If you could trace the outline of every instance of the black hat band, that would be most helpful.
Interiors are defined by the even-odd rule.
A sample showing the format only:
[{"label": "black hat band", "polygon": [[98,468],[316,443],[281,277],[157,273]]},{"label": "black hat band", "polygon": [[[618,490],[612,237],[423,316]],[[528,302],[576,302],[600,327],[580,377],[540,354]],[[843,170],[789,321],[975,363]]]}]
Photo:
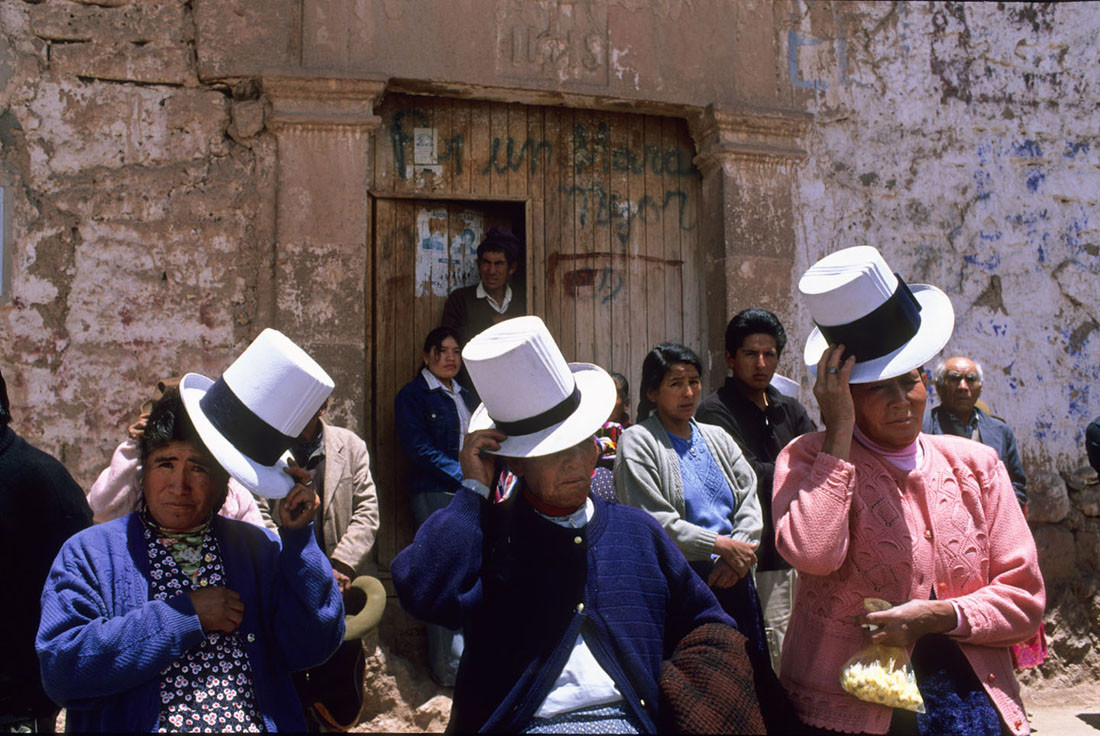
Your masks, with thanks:
[{"label": "black hat band", "polygon": [[853,354],[860,363],[877,359],[890,353],[901,347],[916,335],[921,324],[921,307],[904,280],[896,273],[898,284],[890,298],[870,313],[850,323],[832,326],[816,325],[829,345],[843,344],[845,349],[841,363]]},{"label": "black hat band", "polygon": [[263,420],[240,400],[221,376],[200,400],[199,405],[204,415],[217,431],[238,450],[261,465],[272,466],[290,448],[295,438],[284,434]]},{"label": "black hat band", "polygon": [[579,389],[575,384],[573,392],[562,401],[545,411],[532,417],[510,422],[502,422],[494,420],[495,428],[509,436],[528,435],[544,430],[567,419],[576,409],[580,403],[581,395]]}]

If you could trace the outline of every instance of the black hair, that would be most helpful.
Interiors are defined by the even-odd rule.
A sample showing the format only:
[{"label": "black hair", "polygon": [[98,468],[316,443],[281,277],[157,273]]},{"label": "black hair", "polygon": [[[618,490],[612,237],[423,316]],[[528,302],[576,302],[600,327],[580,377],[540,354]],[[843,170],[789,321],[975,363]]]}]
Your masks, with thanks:
[{"label": "black hair", "polygon": [[183,404],[178,389],[174,387],[167,389],[161,398],[154,403],[141,438],[141,456],[143,465],[151,453],[163,446],[177,441],[190,443],[206,458],[212,472],[216,474],[227,474],[208,449],[195,428]]},{"label": "black hair", "polygon": [[485,252],[500,252],[504,254],[507,263],[510,267],[518,261],[522,249],[522,245],[516,236],[506,229],[493,226],[478,247],[477,256],[479,262]]},{"label": "black hair", "polygon": [[623,374],[612,371],[608,373],[615,383],[617,392],[623,398],[624,402],[629,398],[629,393],[630,393],[628,380]]},{"label": "black hair", "polygon": [[0,426],[5,426],[9,424],[11,420],[10,407],[9,399],[6,388],[6,384],[3,377],[2,372],[0,372]]},{"label": "black hair", "polygon": [[429,353],[442,348],[442,343],[448,338],[453,338],[457,344],[461,347],[461,340],[456,330],[450,327],[442,326],[435,328],[428,333],[425,339],[423,349],[423,353]]},{"label": "black hair", "polygon": [[702,364],[696,353],[686,346],[674,343],[661,343],[648,352],[643,361],[637,422],[644,421],[657,407],[648,397],[648,392],[658,390],[665,376],[674,365],[680,363],[694,366],[698,372],[702,375]]},{"label": "black hair", "polygon": [[751,308],[742,311],[735,315],[728,324],[725,333],[725,350],[732,356],[741,348],[746,338],[753,334],[764,334],[772,336],[776,343],[777,358],[781,356],[787,341],[785,330],[776,315],[769,311],[761,308]]}]

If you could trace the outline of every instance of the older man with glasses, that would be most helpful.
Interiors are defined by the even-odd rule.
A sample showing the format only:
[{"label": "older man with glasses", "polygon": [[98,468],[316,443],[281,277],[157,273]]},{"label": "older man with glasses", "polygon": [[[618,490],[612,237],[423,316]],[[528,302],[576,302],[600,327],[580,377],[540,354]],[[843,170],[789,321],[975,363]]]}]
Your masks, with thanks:
[{"label": "older man with glasses", "polygon": [[995,449],[1007,470],[1019,503],[1023,507],[1027,500],[1026,479],[1013,433],[1003,420],[988,413],[977,405],[983,387],[983,370],[977,362],[967,357],[955,356],[939,363],[934,373],[936,390],[941,399],[940,405],[934,408],[924,422],[922,431],[928,434],[947,434],[970,438]]}]

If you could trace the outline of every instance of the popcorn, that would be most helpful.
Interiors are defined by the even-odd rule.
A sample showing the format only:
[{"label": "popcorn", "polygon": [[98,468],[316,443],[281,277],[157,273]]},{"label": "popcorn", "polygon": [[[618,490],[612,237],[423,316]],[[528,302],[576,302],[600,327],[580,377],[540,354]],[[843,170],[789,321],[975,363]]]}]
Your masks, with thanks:
[{"label": "popcorn", "polygon": [[924,710],[923,699],[918,688],[914,674],[909,667],[897,667],[895,658],[890,658],[884,663],[878,656],[869,660],[849,662],[841,671],[841,686],[849,693],[862,700],[918,712]]},{"label": "popcorn", "polygon": [[[864,701],[924,713],[925,707],[906,650],[902,648],[868,643],[865,647],[850,658],[841,669],[840,682],[843,689],[850,694]],[[863,603],[868,612],[888,610],[892,604],[879,598],[866,598]]]}]

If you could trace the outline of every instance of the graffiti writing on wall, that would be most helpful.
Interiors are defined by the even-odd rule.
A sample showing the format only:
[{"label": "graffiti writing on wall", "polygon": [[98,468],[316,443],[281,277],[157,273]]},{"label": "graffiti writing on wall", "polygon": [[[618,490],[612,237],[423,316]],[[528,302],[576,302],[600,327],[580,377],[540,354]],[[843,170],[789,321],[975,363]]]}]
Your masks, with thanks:
[{"label": "graffiti writing on wall", "polygon": [[636,222],[659,221],[669,207],[674,204],[679,230],[687,232],[694,230],[697,224],[692,210],[689,206],[689,196],[685,190],[668,190],[654,198],[647,195],[634,199],[609,191],[601,184],[595,183],[585,186],[561,186],[561,192],[568,195],[571,201],[579,206],[578,221],[582,228],[591,222],[598,226],[611,227],[619,241],[625,245],[630,239]]},{"label": "graffiti writing on wall", "polygon": [[[573,173],[581,174],[606,164],[612,172],[640,175],[645,174],[684,177],[699,175],[692,161],[692,154],[683,147],[646,145],[639,147],[611,145],[610,127],[605,121],[593,125],[582,123],[575,124],[571,133]],[[501,174],[526,169],[534,175],[553,164],[555,151],[555,140],[531,138],[519,139],[512,136],[496,137],[490,140],[487,161],[478,171],[483,175],[493,172]],[[407,164],[408,153],[415,139],[413,130],[430,126],[429,118],[422,109],[414,107],[395,111],[388,126],[397,176],[410,179],[411,171]],[[457,174],[463,173],[463,151],[467,141],[461,133],[441,140],[437,159],[439,163],[450,162]],[[571,162],[563,161],[560,166],[567,167]]]}]

